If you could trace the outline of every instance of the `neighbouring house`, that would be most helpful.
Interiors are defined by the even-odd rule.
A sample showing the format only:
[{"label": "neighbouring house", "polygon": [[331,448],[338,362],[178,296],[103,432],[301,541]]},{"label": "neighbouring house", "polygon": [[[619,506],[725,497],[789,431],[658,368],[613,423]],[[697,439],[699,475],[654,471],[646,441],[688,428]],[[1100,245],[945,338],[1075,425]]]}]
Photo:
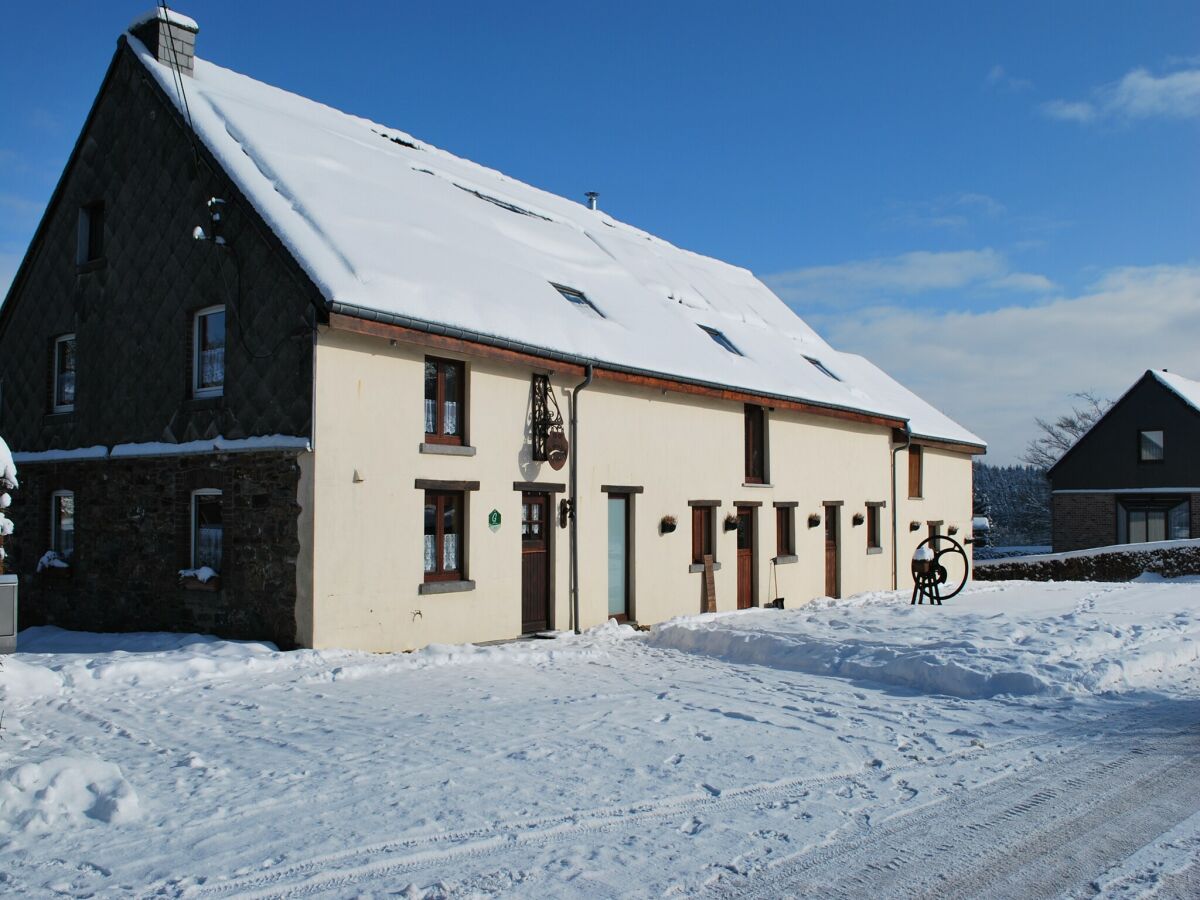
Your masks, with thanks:
[{"label": "neighbouring house", "polygon": [[1054,551],[1200,537],[1200,383],[1173,373],[1149,370],[1047,471],[1052,490],[1052,538]]},{"label": "neighbouring house", "polygon": [[[935,531],[969,538],[972,522],[971,459],[985,444],[860,356],[835,351],[748,271],[677,248],[586,205],[546,193],[390,129],[226,70],[195,56],[196,23],[174,12],[153,12],[123,33],[90,114],[0,313],[0,411],[23,472],[13,562],[22,577],[22,621],[96,630],[198,630],[295,646],[404,650],[436,642],[485,641],[618,619],[648,624],[711,607],[724,610],[909,585],[909,559],[918,542]],[[36,565],[50,550],[63,565]]]}]

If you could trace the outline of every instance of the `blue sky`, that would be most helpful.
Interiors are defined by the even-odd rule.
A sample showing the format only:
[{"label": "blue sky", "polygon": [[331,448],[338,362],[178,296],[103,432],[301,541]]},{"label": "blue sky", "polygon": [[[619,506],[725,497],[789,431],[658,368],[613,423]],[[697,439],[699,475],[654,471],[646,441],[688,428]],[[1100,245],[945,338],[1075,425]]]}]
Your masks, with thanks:
[{"label": "blue sky", "polygon": [[[206,0],[178,6],[200,22],[199,54],[220,64],[390,125],[543,188],[572,197],[597,189],[607,212],[679,244],[751,268],[838,347],[863,353],[991,442],[993,461],[1012,461],[1032,434],[1032,419],[1062,410],[1075,390],[1117,395],[1149,366],[1200,376],[1200,12],[1194,3],[831,4],[702,2],[335,4],[236,3]],[[148,2],[64,3],[49,17],[41,3],[8,4],[0,51],[0,288],[10,280],[81,126],[121,30]]]}]

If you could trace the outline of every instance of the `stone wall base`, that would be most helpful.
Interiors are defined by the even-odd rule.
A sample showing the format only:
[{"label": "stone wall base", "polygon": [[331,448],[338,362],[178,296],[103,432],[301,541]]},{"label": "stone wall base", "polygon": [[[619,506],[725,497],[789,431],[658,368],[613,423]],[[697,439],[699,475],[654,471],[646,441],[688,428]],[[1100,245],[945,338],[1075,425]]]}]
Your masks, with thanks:
[{"label": "stone wall base", "polygon": [[[208,633],[228,638],[268,640],[286,649],[295,646],[299,506],[297,496],[300,473],[296,450],[28,463],[20,465],[21,490],[14,492],[10,515],[17,529],[7,543],[9,571],[20,575],[20,628],[41,624],[96,632],[163,631]],[[178,572],[191,564],[191,493],[200,488],[220,489],[224,538],[220,579],[214,584],[181,583]],[[51,546],[51,496],[58,489],[75,492],[75,549],[69,568],[36,572],[37,561]]]}]

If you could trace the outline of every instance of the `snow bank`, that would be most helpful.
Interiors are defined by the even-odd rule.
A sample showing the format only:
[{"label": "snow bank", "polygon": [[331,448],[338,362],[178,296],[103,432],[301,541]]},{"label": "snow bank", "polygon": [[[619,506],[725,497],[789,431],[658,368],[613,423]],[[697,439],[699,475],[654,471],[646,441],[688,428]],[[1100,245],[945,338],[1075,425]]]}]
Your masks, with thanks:
[{"label": "snow bank", "polygon": [[19,653],[6,657],[0,680],[0,700],[33,702],[81,691],[173,686],[292,671],[302,681],[339,681],[442,666],[508,663],[526,665],[544,663],[564,655],[599,658],[615,643],[636,635],[634,628],[611,621],[577,636],[566,632],[552,639],[520,641],[495,646],[457,645],[431,645],[415,653],[377,654],[346,650],[304,650],[281,652],[269,643],[229,641],[198,634],[149,633],[105,634],[67,631],[49,626],[29,628],[19,634]]},{"label": "snow bank", "polygon": [[889,592],[815,604],[792,611],[751,610],[735,614],[679,618],[656,628],[649,639],[655,646],[714,656],[734,663],[748,663],[878,684],[920,693],[982,699],[999,695],[1064,695],[1151,688],[1176,669],[1195,666],[1200,658],[1200,613],[1193,588],[1167,583],[1146,583],[1123,588],[1071,583],[1049,592],[1020,582],[973,587],[945,607],[910,606],[907,595]]},{"label": "snow bank", "polygon": [[109,824],[121,824],[137,820],[141,814],[137,795],[115,764],[92,757],[56,756],[38,763],[24,763],[0,774],[0,833],[27,833],[56,832],[94,822]]}]

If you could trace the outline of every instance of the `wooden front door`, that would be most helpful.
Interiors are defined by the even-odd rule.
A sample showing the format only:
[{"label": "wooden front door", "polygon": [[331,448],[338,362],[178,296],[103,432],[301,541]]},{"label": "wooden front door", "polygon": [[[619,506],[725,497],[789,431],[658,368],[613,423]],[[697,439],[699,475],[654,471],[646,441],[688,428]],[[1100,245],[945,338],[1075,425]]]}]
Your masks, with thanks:
[{"label": "wooden front door", "polygon": [[737,507],[737,609],[747,609],[754,605],[754,590],[753,586],[754,568],[754,512],[752,507]]},{"label": "wooden front door", "polygon": [[840,591],[838,533],[838,506],[826,506],[825,511],[825,592],[828,597],[835,598],[840,597]]},{"label": "wooden front door", "polygon": [[547,493],[522,493],[521,545],[522,561],[522,633],[531,633],[548,630],[550,623],[550,560],[549,547],[551,523],[549,519],[550,504]]}]

